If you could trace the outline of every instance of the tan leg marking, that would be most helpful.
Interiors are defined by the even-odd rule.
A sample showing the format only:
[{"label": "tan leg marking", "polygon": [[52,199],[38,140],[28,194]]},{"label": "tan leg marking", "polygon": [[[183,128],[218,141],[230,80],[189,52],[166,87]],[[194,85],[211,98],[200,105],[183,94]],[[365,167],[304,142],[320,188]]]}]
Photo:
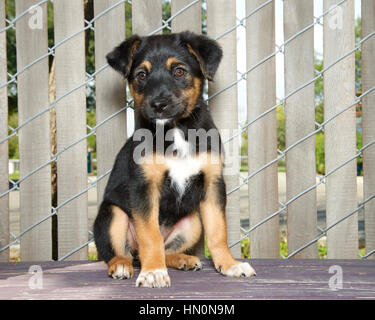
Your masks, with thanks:
[{"label": "tan leg marking", "polygon": [[205,180],[206,198],[202,202],[200,207],[201,211],[203,225],[205,230],[207,245],[213,260],[216,269],[224,275],[236,277],[240,277],[242,276],[249,277],[255,274],[255,272],[248,263],[242,263],[234,259],[228,247],[227,240],[227,232],[226,227],[225,214],[218,203],[217,196],[216,180],[221,177],[222,165],[211,165],[208,163],[204,171],[205,175]]},{"label": "tan leg marking", "polygon": [[159,208],[160,190],[166,169],[165,164],[160,164],[154,161],[147,161],[141,166],[149,184],[148,197],[150,210],[146,218],[143,213],[134,213],[134,224],[137,238],[139,257],[141,264],[141,271],[136,282],[136,286],[155,287],[164,287],[170,285],[170,279],[168,275],[165,260],[164,240],[159,229]]},{"label": "tan leg marking", "polygon": [[129,255],[125,253],[125,246],[127,233],[128,229],[129,219],[127,215],[123,210],[116,206],[112,206],[112,218],[109,230],[111,244],[113,249],[116,256],[123,257]]},{"label": "tan leg marking", "polygon": [[137,237],[139,257],[141,264],[141,271],[136,282],[136,286],[151,287],[161,287],[170,286],[170,279],[168,275],[165,260],[164,240],[160,232],[158,222],[158,213],[154,207],[147,219],[138,214],[134,215],[135,227]]},{"label": "tan leg marking", "polygon": [[131,278],[134,273],[132,263],[132,256],[125,251],[125,246],[127,234],[129,219],[127,214],[117,206],[112,206],[112,218],[109,230],[111,244],[114,252],[116,256],[108,262],[108,275],[116,279],[124,279]]}]

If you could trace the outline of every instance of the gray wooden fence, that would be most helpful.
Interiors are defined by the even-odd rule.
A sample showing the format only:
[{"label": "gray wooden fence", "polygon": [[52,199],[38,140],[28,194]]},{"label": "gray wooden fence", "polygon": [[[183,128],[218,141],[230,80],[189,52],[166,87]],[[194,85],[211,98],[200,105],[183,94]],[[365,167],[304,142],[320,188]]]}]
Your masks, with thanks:
[{"label": "gray wooden fence", "polygon": [[[217,40],[223,48],[224,57],[214,81],[209,83],[207,100],[215,122],[220,129],[231,129],[232,134],[224,138],[228,155],[233,160],[235,170],[225,176],[228,196],[227,214],[228,242],[235,257],[241,257],[240,241],[250,237],[250,255],[254,258],[280,258],[280,236],[279,213],[287,212],[288,258],[317,258],[317,239],[327,235],[328,258],[358,258],[358,211],[364,208],[365,216],[366,253],[362,258],[375,258],[375,48],[375,1],[362,0],[362,41],[354,42],[354,0],[325,0],[322,16],[313,17],[314,0],[284,0],[284,44],[275,47],[275,0],[246,0],[246,15],[240,21],[236,16],[236,1],[218,0],[151,0],[93,0],[93,19],[85,20],[83,0],[24,0],[15,2],[15,16],[6,15],[5,0],[0,0],[0,261],[8,261],[11,247],[20,242],[20,260],[51,260],[52,254],[51,216],[57,216],[58,259],[87,260],[87,246],[92,240],[91,226],[88,222],[88,191],[96,186],[98,203],[100,202],[115,156],[127,138],[127,126],[131,97],[126,95],[126,83],[106,64],[105,55],[125,38],[126,15],[125,6],[132,4],[132,32],[141,35],[188,30],[201,33],[204,19],[207,35]],[[8,143],[10,138],[17,135],[19,140],[20,180],[9,185],[8,160]],[[314,70],[314,26],[324,24],[324,69],[318,72]],[[87,137],[96,134],[97,160],[97,181],[87,183]],[[20,234],[10,233],[9,194],[15,191],[20,193]],[[315,135],[324,131],[326,174],[318,177],[315,170]],[[86,87],[95,80],[96,124],[94,128],[86,126]],[[95,42],[95,73],[87,74],[85,63],[85,30],[93,30]],[[7,34],[12,28],[16,33],[17,73],[11,75],[7,70]],[[327,225],[324,229],[317,228],[317,186],[326,184],[326,203]],[[247,70],[241,73],[236,68],[238,52],[236,30],[245,26]],[[324,81],[324,123],[316,123],[314,84],[321,77]],[[18,127],[8,127],[8,88],[17,86]],[[246,131],[248,135],[248,176],[241,178],[239,172],[240,157],[238,153],[241,133]],[[276,99],[276,56],[284,53],[285,97]],[[279,105],[285,109],[286,150],[278,150],[276,112]],[[247,120],[239,119],[237,85],[241,81],[247,82]],[[278,160],[286,158],[286,202],[280,202],[278,190]],[[248,184],[248,229],[240,226],[240,189]],[[362,50],[362,91],[357,97],[355,90],[355,50]],[[55,155],[50,152],[50,109],[56,110],[57,149]],[[358,204],[357,193],[356,162],[357,157],[363,157],[363,200]],[[356,150],[356,107],[362,105],[363,148]],[[53,5],[54,47],[48,47],[47,5]],[[57,162],[57,205],[53,206],[51,200],[51,164]],[[49,100],[49,60],[54,56],[56,97]],[[162,19],[162,3],[171,4],[171,17]],[[204,244],[203,238],[197,250],[203,256]]]}]

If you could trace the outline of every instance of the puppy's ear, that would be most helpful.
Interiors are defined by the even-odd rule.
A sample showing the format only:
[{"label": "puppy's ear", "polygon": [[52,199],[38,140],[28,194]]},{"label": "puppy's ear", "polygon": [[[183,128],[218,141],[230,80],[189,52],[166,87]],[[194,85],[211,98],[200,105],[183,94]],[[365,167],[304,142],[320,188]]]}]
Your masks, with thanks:
[{"label": "puppy's ear", "polygon": [[128,77],[132,64],[135,53],[141,41],[141,39],[138,35],[134,35],[130,37],[130,38],[123,42],[109,53],[106,56],[107,61],[110,66],[114,69],[122,74],[126,78]]},{"label": "puppy's ear", "polygon": [[180,34],[181,40],[186,46],[188,50],[197,60],[200,65],[201,71],[205,78],[212,81],[214,76],[216,72],[222,57],[222,50],[217,42],[207,37],[202,35],[198,35],[187,31]]}]

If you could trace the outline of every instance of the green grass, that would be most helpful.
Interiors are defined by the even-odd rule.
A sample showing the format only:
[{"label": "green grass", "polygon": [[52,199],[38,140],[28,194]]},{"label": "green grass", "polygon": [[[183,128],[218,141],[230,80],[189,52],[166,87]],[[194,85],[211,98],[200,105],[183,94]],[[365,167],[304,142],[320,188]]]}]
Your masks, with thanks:
[{"label": "green grass", "polygon": [[94,261],[98,260],[98,258],[97,253],[91,252],[89,252],[88,255],[88,260],[92,260]]},{"label": "green grass", "polygon": [[242,165],[241,163],[240,171],[243,172],[248,172],[248,166],[246,165]]},{"label": "green grass", "polygon": [[20,172],[18,171],[15,172],[11,174],[9,174],[9,179],[14,181],[19,180],[20,176]]},{"label": "green grass", "polygon": [[327,257],[327,249],[326,245],[324,245],[318,242],[318,258],[321,259],[326,259]]}]

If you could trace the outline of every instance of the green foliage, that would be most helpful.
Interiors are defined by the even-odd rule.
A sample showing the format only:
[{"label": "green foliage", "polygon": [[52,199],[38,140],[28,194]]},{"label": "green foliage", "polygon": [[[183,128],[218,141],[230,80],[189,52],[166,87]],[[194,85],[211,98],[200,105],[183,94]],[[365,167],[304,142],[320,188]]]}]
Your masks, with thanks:
[{"label": "green foliage", "polygon": [[[18,137],[19,136],[14,135],[8,140],[9,150],[9,158],[12,159],[19,159]],[[14,112],[10,114],[8,119],[8,123],[10,127],[15,128],[18,126],[18,113]],[[8,130],[8,134],[11,134],[11,130]]]},{"label": "green foliage", "polygon": [[327,257],[327,248],[325,243],[318,241],[318,259],[326,259]]},{"label": "green foliage", "polygon": [[320,124],[324,122],[324,105],[323,101],[320,101],[316,107],[315,110],[315,121]]},{"label": "green foliage", "polygon": [[[356,134],[356,146],[357,150],[360,150],[362,148],[363,144],[362,137],[362,133],[361,133],[357,131]],[[361,157],[357,157],[357,165],[359,169],[359,175],[363,175],[363,158]]]},{"label": "green foliage", "polygon": [[[321,77],[317,79],[314,84],[315,96],[315,104],[318,105],[322,104],[323,102],[324,95],[323,86],[323,78]],[[324,67],[323,60],[319,60],[316,56],[315,59],[315,72],[314,76],[318,76],[318,72],[322,71]],[[320,123],[324,120],[322,118],[322,120]]]},{"label": "green foliage", "polygon": [[249,259],[250,257],[250,242],[249,238],[247,238],[241,241],[241,258],[245,259]]},{"label": "green foliage", "polygon": [[285,140],[285,114],[283,110],[283,106],[278,106],[276,110],[277,126],[277,146],[279,150],[284,150],[285,148],[286,143]]},{"label": "green foliage", "polygon": [[242,144],[240,148],[240,154],[242,158],[241,159],[241,164],[240,171],[248,171],[248,161],[247,157],[248,153],[248,135],[247,131],[245,131],[241,133],[242,139]]},{"label": "green foliage", "polygon": [[[87,139],[87,145],[89,149],[93,152],[92,156],[94,157],[92,158],[96,158],[96,135],[92,134]],[[87,125],[91,127],[91,128],[95,126],[96,124],[96,110],[94,109],[87,112]],[[91,130],[87,129],[87,133],[89,133],[89,131]]]},{"label": "green foliage", "polygon": [[326,173],[325,172],[325,160],[324,139],[324,134],[321,132],[320,132],[315,135],[316,155],[316,169],[317,173],[322,174]]},{"label": "green foliage", "polygon": [[280,254],[285,257],[288,255],[288,245],[286,240],[282,240],[281,242],[280,240]]},{"label": "green foliage", "polygon": [[15,171],[14,173],[9,174],[9,179],[14,180],[12,181],[16,181],[19,180],[20,176],[20,172],[19,171]]},{"label": "green foliage", "polygon": [[126,2],[125,3],[125,14],[126,32],[126,38],[129,38],[132,34],[132,6],[130,3]]},{"label": "green foliage", "polygon": [[[171,14],[171,5],[170,1],[163,0],[162,5],[162,19],[165,21],[170,18]],[[168,23],[168,24],[169,28],[164,28],[163,28],[162,32],[163,34],[167,34],[171,33],[170,29],[168,29],[171,28],[171,22]]]}]

